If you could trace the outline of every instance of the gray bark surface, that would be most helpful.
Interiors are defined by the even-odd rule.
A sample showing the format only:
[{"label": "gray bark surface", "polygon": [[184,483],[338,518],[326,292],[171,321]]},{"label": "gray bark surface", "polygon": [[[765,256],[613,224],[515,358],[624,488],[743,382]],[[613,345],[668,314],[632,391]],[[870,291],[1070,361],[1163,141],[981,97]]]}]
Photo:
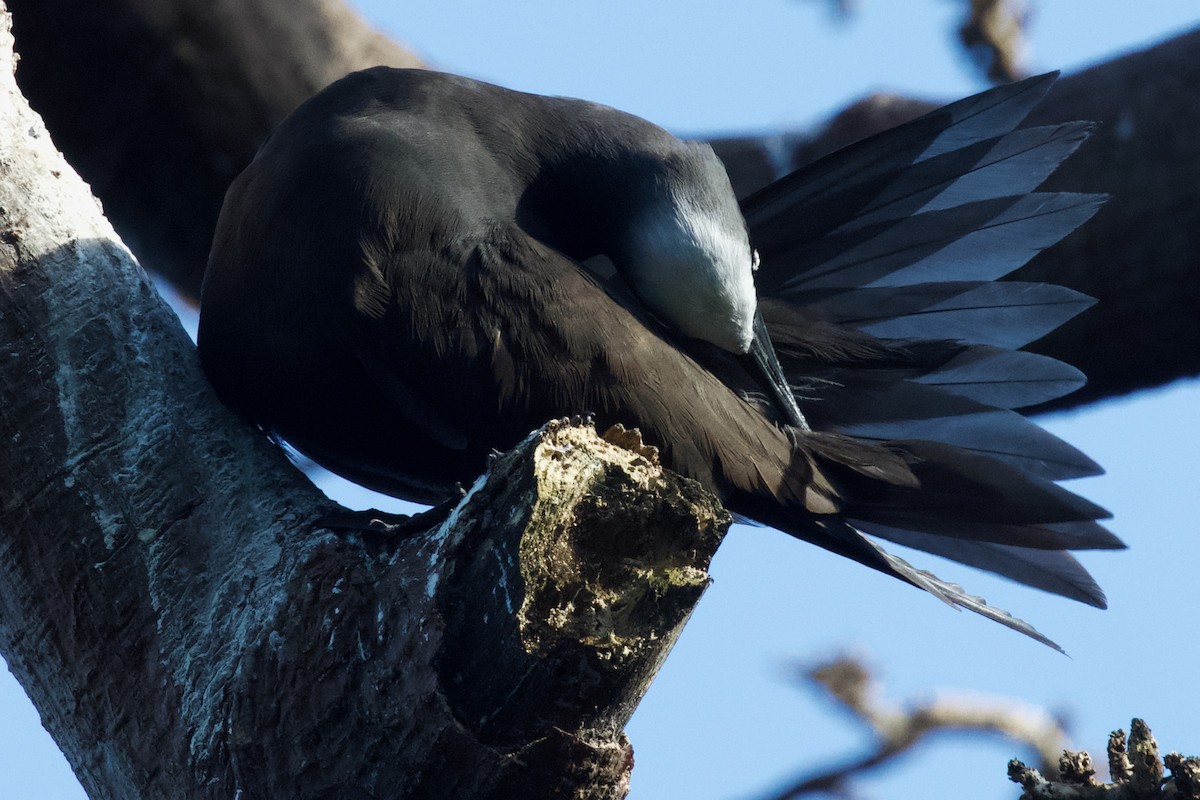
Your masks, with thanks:
[{"label": "gray bark surface", "polygon": [[92,798],[621,798],[627,791],[633,755],[623,727],[707,584],[707,565],[730,518],[698,485],[665,472],[636,435],[617,431],[602,440],[587,423],[554,422],[493,464],[444,525],[395,538],[324,530],[319,519],[334,508],[267,439],[232,416],[213,397],[184,331],[102,216],[87,188],[69,168],[11,80],[12,42],[5,13],[0,23],[0,380],[0,650]]},{"label": "gray bark surface", "polygon": [[108,217],[140,260],[171,281],[184,294],[196,297],[225,189],[252,157],[265,137],[296,105],[345,73],[373,65],[420,66],[419,58],[373,29],[342,0],[12,0],[9,4],[21,56],[18,81],[73,166],[103,202]]}]

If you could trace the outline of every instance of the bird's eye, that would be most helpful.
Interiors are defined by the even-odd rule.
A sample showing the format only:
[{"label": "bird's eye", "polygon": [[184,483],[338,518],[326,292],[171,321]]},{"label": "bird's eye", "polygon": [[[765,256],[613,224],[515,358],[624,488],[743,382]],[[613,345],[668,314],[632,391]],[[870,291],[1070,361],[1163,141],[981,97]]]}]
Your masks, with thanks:
[{"label": "bird's eye", "polygon": [[752,271],[757,271],[759,267],[760,263],[760,258],[759,254],[757,250],[752,248],[751,251],[751,265]]}]

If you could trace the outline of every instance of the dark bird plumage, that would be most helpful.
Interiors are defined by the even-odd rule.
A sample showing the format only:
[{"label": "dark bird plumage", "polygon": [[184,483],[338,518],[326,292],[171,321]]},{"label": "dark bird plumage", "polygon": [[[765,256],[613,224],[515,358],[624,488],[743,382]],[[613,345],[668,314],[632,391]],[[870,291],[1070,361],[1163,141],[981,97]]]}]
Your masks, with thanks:
[{"label": "dark bird plumage", "polygon": [[1047,642],[1032,627],[885,552],[874,536],[943,556],[1103,608],[1105,596],[1067,550],[1123,546],[1096,521],[1107,513],[1054,482],[1100,471],[1093,461],[1012,410],[1072,392],[1084,377],[1069,365],[1017,350],[1091,305],[1090,299],[1061,287],[997,281],[1092,216],[1102,196],[1036,192],[1038,186],[1088,135],[1087,123],[1015,129],[1054,79],[1047,75],[985,92],[857,144],[793,173],[737,204],[723,169],[706,145],[682,142],[647,121],[584,101],[524,94],[446,74],[378,68],[347,76],[297,108],[228,191],[204,284],[199,343],[203,366],[226,403],[319,463],[365,486],[407,499],[436,503],[483,470],[489,451],[508,447],[550,418],[591,413],[601,426],[623,422],[659,448],[665,465],[706,485],[734,512],[859,561]]}]

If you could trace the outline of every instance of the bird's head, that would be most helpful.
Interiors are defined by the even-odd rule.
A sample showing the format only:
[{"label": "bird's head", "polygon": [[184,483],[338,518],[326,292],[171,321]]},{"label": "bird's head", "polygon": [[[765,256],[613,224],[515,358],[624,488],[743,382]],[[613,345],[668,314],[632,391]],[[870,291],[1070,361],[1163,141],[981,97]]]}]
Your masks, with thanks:
[{"label": "bird's head", "polygon": [[621,261],[615,265],[645,305],[673,329],[735,353],[746,353],[751,345],[757,303],[753,275],[758,260],[749,242],[746,227],[724,167],[709,145],[687,142],[662,160],[662,169],[649,177],[648,200],[631,209]]}]

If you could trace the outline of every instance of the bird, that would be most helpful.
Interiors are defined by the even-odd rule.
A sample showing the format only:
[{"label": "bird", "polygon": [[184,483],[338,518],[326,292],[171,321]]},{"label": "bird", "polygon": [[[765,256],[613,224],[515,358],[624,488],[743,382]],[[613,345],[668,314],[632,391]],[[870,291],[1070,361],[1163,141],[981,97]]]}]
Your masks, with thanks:
[{"label": "bird", "polygon": [[679,138],[645,119],[593,102],[525,93],[447,73],[378,67],[349,74],[302,103],[275,129],[225,195],[202,288],[197,350],[220,399],[264,432],[348,480],[395,497],[438,505],[485,470],[489,454],[509,448],[551,419],[588,414],[598,425],[636,427],[667,468],[701,483],[739,519],[768,526],[871,567],[1058,648],[1031,625],[885,550],[885,541],[944,557],[1103,609],[1105,595],[1070,551],[1125,546],[1100,523],[1109,513],[1057,482],[1102,472],[1095,462],[1018,412],[1076,390],[1086,379],[1070,365],[1020,349],[1091,306],[1091,298],[1064,287],[1000,279],[1089,220],[1105,200],[1103,194],[1039,191],[1040,184],[1089,136],[1091,122],[1019,127],[1056,78],[1053,73],[990,89],[833,153],[739,200],[711,145]]}]

